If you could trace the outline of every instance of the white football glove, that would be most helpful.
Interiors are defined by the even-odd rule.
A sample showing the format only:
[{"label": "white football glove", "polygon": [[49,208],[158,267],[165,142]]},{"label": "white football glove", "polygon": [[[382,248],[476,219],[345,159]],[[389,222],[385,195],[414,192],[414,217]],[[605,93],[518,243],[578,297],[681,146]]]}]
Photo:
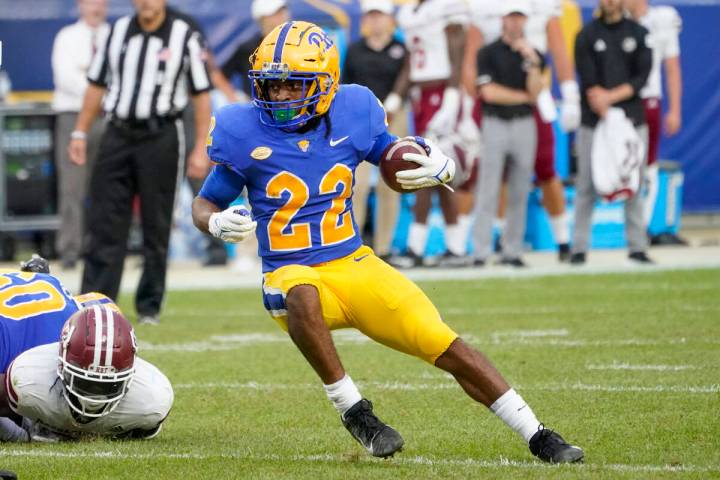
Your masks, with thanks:
[{"label": "white football glove", "polygon": [[214,236],[228,243],[237,243],[241,242],[253,234],[257,226],[257,222],[253,221],[249,210],[243,206],[231,206],[224,211],[213,213],[210,217],[208,223],[208,230]]},{"label": "white football glove", "polygon": [[450,133],[456,125],[460,108],[461,98],[459,89],[454,87],[448,87],[444,90],[442,103],[440,108],[433,116],[427,126],[427,132],[439,136]]},{"label": "white football glove", "polygon": [[560,108],[560,125],[565,132],[570,132],[575,130],[580,126],[581,118],[580,96],[579,89],[577,82],[571,80],[563,82],[560,86],[562,100]]},{"label": "white football glove", "polygon": [[396,178],[399,184],[406,190],[411,190],[442,185],[452,191],[452,188],[447,185],[454,177],[456,168],[454,160],[446,156],[432,141],[419,137],[408,137],[423,147],[428,152],[428,156],[415,153],[407,153],[403,154],[403,159],[417,163],[420,167],[413,169],[400,171],[396,172]]}]

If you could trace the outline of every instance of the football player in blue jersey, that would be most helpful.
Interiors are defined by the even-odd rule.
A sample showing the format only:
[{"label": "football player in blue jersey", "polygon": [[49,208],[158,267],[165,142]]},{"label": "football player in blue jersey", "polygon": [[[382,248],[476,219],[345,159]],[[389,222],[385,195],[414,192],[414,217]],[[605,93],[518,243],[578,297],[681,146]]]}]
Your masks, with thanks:
[{"label": "football player in blue jersey", "polygon": [[[352,210],[353,173],[364,159],[378,165],[383,150],[397,138],[389,134],[382,105],[367,88],[356,85],[339,85],[339,53],[324,30],[310,23],[298,21],[281,24],[264,39],[251,58],[252,105],[230,105],[217,112],[207,140],[209,156],[216,164],[192,206],[195,226],[227,242],[239,242],[256,233],[263,264],[263,298],[266,309],[291,338],[323,382],[327,394],[350,433],[374,456],[387,457],[400,450],[404,442],[398,432],[375,417],[371,402],[363,398],[341,363],[329,330],[352,327],[384,345],[419,358],[452,374],[470,397],[488,407],[527,442],[532,453],[547,462],[573,462],[582,460],[584,451],[565,442],[560,435],[542,426],[525,402],[483,355],[468,346],[443,322],[436,308],[417,286],[362,245]],[[419,168],[396,173],[399,181],[409,190],[448,183],[454,173],[454,162],[434,146],[418,137],[430,155],[406,154],[404,158],[422,164]],[[229,206],[246,187],[253,213],[242,207]]]}]

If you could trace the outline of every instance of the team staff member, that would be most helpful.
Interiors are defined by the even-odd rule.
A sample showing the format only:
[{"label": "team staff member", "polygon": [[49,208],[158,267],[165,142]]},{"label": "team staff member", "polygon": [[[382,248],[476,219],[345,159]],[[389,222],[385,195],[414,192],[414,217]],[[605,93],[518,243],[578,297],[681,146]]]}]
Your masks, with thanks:
[{"label": "team staff member", "polygon": [[204,133],[208,130],[210,117],[209,80],[200,37],[187,22],[166,9],[166,0],[134,0],[136,14],[120,18],[114,23],[106,44],[96,55],[88,75],[89,85],[70,145],[71,158],[78,164],[84,164],[86,149],[85,136],[92,121],[103,107],[110,121],[102,140],[97,162],[90,182],[87,251],[81,292],[98,291],[115,300],[120,286],[134,195],[139,193],[143,236],[144,270],[137,289],[135,307],[142,323],[157,323],[165,290],[168,244],[176,188],[183,175],[185,156],[185,141],[182,122],[179,117],[191,97],[195,113],[196,138],[195,148],[189,158],[189,169],[208,169]]},{"label": "team staff member", "polygon": [[[502,33],[500,39],[483,48],[478,55],[478,83],[483,104],[483,137],[486,143],[485,154],[481,161],[479,182],[476,193],[475,222],[473,233],[476,248],[474,264],[478,266],[484,265],[491,252],[492,228],[503,172],[507,167],[508,197],[508,214],[507,225],[502,237],[502,253],[501,264],[519,267],[525,266],[521,258],[527,207],[527,197],[530,191],[537,140],[537,131],[533,115],[533,105],[543,87],[542,70],[544,63],[542,55],[532,47],[523,32],[531,6],[524,0],[514,0],[506,3],[502,22]],[[511,160],[506,165],[508,155]]]},{"label": "team staff member", "polygon": [[[66,145],[77,120],[78,113],[82,106],[83,96],[88,83],[86,77],[93,55],[109,32],[110,27],[106,21],[107,7],[107,0],[78,0],[77,4],[80,17],[78,21],[61,29],[55,38],[52,53],[52,63],[54,86],[53,102],[52,107],[57,112],[55,133],[60,211],[61,221],[56,242],[56,248],[60,255],[63,268],[73,269],[81,253],[84,225],[83,205],[85,198],[88,174],[91,165],[76,165],[70,161]],[[91,163],[96,156],[103,125],[99,120],[93,125],[88,138],[88,159]]]},{"label": "team staff member", "polygon": [[[581,30],[576,39],[575,56],[582,96],[582,117],[577,139],[578,169],[575,182],[576,192],[575,226],[572,245],[571,264],[584,264],[589,243],[590,222],[595,201],[595,192],[592,179],[591,156],[594,130],[599,120],[604,117],[610,107],[621,108],[633,123],[641,138],[647,143],[647,128],[640,91],[647,81],[652,63],[652,54],[645,42],[648,31],[633,20],[624,17],[622,0],[600,0],[600,15]],[[631,260],[641,263],[652,263],[646,254],[647,240],[643,219],[643,201],[641,195],[637,194],[625,202],[625,221]],[[641,178],[644,169],[641,164]]]},{"label": "team staff member", "polygon": [[[363,0],[361,4],[363,37],[348,48],[343,73],[343,83],[354,83],[368,87],[378,99],[387,99],[391,92],[407,57],[407,51],[403,43],[393,38],[395,24],[393,16],[394,6],[391,0]],[[376,220],[374,228],[373,247],[377,255],[383,258],[389,257],[399,206],[399,195],[388,187],[384,182],[378,181],[376,188],[377,197]],[[365,161],[357,167],[355,179],[355,189],[354,215],[361,232],[366,219],[367,200],[371,170],[373,166]],[[407,129],[405,112],[400,112],[389,116],[390,125],[389,130],[399,136],[405,136]]]}]

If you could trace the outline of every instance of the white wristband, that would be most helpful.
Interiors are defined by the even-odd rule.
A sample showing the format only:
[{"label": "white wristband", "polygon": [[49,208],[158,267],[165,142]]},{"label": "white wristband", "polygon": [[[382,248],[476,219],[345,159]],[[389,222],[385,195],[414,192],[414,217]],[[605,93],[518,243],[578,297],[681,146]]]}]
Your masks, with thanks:
[{"label": "white wristband", "polygon": [[569,80],[561,83],[560,88],[562,99],[566,101],[576,102],[580,102],[580,96],[578,84],[575,80]]},{"label": "white wristband", "polygon": [[71,132],[70,137],[71,139],[76,140],[86,140],[87,138],[87,133],[83,131],[77,130],[75,130]]},{"label": "white wristband", "polygon": [[384,102],[383,101],[383,106],[386,112],[392,114],[396,112],[401,108],[402,104],[402,99],[399,94],[395,92],[391,92],[386,98]]}]

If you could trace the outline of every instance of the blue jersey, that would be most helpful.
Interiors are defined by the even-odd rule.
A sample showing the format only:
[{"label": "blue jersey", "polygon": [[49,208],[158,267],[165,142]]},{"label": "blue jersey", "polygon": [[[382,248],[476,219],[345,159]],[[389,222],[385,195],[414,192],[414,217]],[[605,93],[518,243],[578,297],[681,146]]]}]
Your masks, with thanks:
[{"label": "blue jersey", "polygon": [[361,246],[361,238],[352,211],[352,192],[355,168],[364,160],[377,164],[382,150],[396,138],[387,133],[386,115],[380,102],[367,88],[356,85],[341,85],[329,111],[315,129],[304,133],[290,132],[261,124],[259,110],[253,106],[236,104],[225,107],[217,113],[208,140],[208,154],[216,164],[199,194],[224,210],[247,187],[253,218],[258,224],[256,232],[265,273],[289,264],[314,265],[347,256]]},{"label": "blue jersey", "polygon": [[33,347],[58,341],[65,321],[79,308],[72,296],[56,278],[48,274],[11,271],[0,271],[0,373],[4,373],[8,366],[17,355]]}]

